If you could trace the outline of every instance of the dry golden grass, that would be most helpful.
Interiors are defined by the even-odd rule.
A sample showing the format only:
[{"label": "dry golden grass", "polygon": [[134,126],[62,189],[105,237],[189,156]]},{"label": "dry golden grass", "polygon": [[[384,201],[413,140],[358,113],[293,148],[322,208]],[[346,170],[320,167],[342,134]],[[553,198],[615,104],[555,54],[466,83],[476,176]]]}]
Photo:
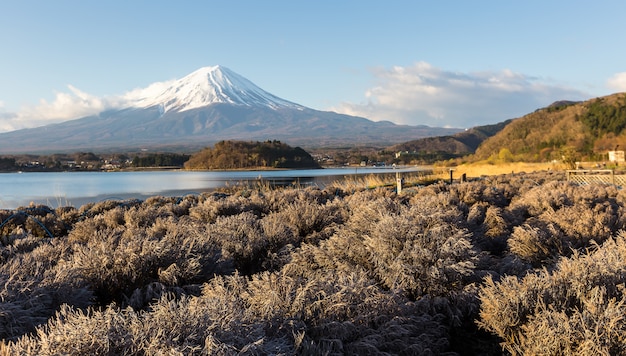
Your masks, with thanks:
[{"label": "dry golden grass", "polygon": [[11,355],[11,351],[6,345],[4,342],[5,341],[0,341],[0,356],[9,356]]},{"label": "dry golden grass", "polygon": [[565,165],[558,163],[538,163],[518,162],[491,164],[480,162],[450,167],[436,167],[433,172],[440,179],[449,179],[450,175],[449,171],[453,168],[453,179],[459,179],[464,173],[469,178],[485,176],[524,172],[528,173],[532,172],[547,171],[551,170],[554,171],[565,170]]},{"label": "dry golden grass", "polygon": [[[563,164],[555,163],[539,163],[517,162],[492,164],[480,162],[450,167],[442,166],[436,166],[426,170],[417,172],[399,173],[403,180],[404,187],[429,184],[438,181],[448,181],[450,178],[450,169],[453,169],[453,180],[458,181],[463,174],[468,178],[473,178],[523,172],[528,173],[546,171],[562,171],[566,169]],[[396,186],[396,176],[392,174],[375,174],[365,176],[348,178],[332,183],[329,187],[342,189],[346,191],[351,191],[384,187],[388,187],[392,188]]]}]

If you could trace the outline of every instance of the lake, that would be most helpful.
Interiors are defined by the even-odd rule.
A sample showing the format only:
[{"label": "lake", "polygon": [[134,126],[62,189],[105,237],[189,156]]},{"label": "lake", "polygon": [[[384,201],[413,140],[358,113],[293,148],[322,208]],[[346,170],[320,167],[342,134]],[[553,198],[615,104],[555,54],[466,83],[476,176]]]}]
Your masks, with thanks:
[{"label": "lake", "polygon": [[285,185],[295,183],[305,186],[314,185],[322,188],[330,182],[357,175],[384,174],[392,174],[398,172],[416,172],[424,169],[416,167],[396,169],[388,168],[353,167],[345,168],[302,170],[247,171],[169,171],[113,172],[44,172],[0,173],[0,209],[13,209],[33,203],[55,207],[71,205],[78,207],[87,203],[111,199],[144,199],[151,196],[181,196],[209,191],[222,187],[244,184],[258,184]]}]

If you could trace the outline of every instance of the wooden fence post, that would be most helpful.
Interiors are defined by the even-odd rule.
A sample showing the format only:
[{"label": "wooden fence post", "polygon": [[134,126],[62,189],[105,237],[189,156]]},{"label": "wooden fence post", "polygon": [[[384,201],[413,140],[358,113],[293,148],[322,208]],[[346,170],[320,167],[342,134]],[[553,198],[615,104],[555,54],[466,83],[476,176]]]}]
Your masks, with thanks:
[{"label": "wooden fence post", "polygon": [[614,169],[612,169],[611,172],[611,181],[614,186],[615,184],[615,178]]}]

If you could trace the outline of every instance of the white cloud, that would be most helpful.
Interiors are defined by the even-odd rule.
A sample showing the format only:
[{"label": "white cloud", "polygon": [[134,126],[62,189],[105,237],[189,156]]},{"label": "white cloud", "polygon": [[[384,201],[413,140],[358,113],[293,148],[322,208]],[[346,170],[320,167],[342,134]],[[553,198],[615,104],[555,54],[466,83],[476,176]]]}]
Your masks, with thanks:
[{"label": "white cloud", "polygon": [[105,107],[105,100],[81,91],[73,86],[68,85],[69,93],[60,92],[56,93],[54,101],[48,102],[42,99],[36,107],[24,108],[20,111],[20,116],[31,118],[33,120],[43,120],[60,121],[90,115],[102,111]]},{"label": "white cloud", "polygon": [[621,73],[617,73],[607,80],[607,86],[608,87],[613,90],[620,92],[626,91],[626,72],[619,72]]},{"label": "white cloud", "polygon": [[526,114],[558,100],[583,100],[590,95],[568,87],[556,85],[522,74],[509,70],[462,73],[443,70],[425,62],[419,62],[409,67],[377,68],[371,71],[377,82],[376,86],[366,91],[364,103],[343,103],[331,110],[343,113],[365,117],[374,120],[386,120],[402,124],[416,125],[420,124],[443,127],[468,127],[499,122]]},{"label": "white cloud", "polygon": [[[84,92],[73,86],[68,84],[68,92],[57,92],[52,102],[41,99],[37,105],[22,107],[20,111],[15,113],[0,111],[0,132],[4,132],[27,128],[32,128],[97,114],[108,109],[123,108],[131,106],[141,106],[142,101],[163,91],[172,82],[157,82],[145,88],[135,89],[122,95],[98,97]],[[3,106],[0,100],[0,110]]]},{"label": "white cloud", "polygon": [[86,93],[68,84],[69,92],[57,92],[53,100],[49,102],[43,99],[35,106],[28,106],[22,107],[20,111],[15,113],[6,112],[0,113],[0,132],[10,131],[24,128],[28,128],[46,125],[95,114],[102,111],[107,108],[108,104],[107,99],[94,96]]}]

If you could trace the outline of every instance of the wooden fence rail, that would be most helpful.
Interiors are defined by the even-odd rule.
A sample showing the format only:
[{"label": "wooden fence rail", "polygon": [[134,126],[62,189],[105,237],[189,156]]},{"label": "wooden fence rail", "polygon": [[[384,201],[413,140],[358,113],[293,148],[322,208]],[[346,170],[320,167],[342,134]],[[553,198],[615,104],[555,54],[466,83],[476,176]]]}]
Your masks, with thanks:
[{"label": "wooden fence rail", "polygon": [[567,170],[567,181],[582,184],[600,183],[609,184],[620,186],[626,186],[626,174],[616,174],[614,170]]}]

